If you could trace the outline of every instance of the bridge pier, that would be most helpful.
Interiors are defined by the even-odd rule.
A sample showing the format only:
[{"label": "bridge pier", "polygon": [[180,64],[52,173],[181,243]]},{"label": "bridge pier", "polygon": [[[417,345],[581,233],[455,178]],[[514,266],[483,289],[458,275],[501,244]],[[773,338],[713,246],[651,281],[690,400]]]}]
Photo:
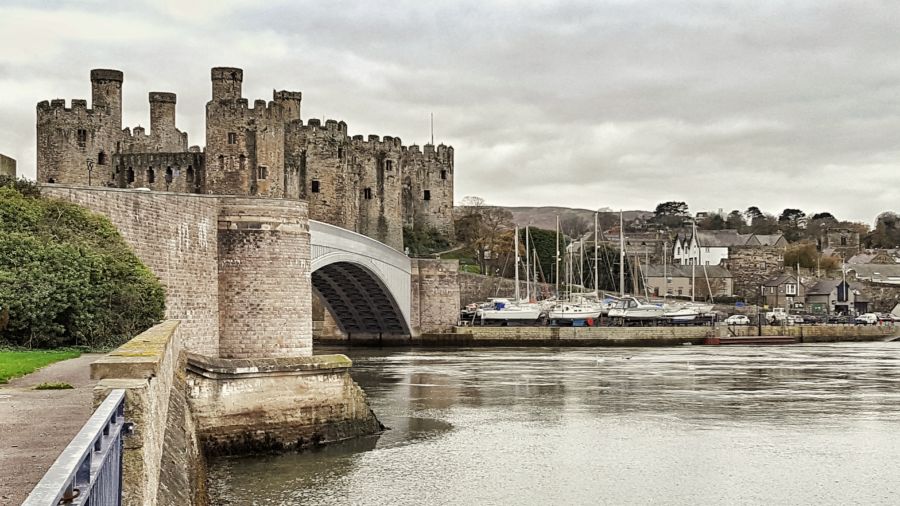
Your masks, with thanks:
[{"label": "bridge pier", "polygon": [[351,380],[349,359],[342,355],[312,356],[310,233],[306,202],[295,200],[200,195],[90,187],[47,185],[41,189],[46,195],[71,201],[108,217],[137,255],[160,280],[166,290],[166,318],[181,320],[179,335],[189,359],[185,394],[207,453],[242,453],[268,449],[286,449],[371,433],[381,426],[367,405],[363,391]]}]

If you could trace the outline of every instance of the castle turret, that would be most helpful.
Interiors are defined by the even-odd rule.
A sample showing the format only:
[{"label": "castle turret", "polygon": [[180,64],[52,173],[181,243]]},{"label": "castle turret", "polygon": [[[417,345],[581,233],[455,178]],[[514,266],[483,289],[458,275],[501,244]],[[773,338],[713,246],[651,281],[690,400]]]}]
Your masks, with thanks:
[{"label": "castle turret", "polygon": [[92,109],[106,108],[109,119],[108,124],[112,127],[120,130],[122,125],[122,93],[123,73],[117,70],[103,69],[94,69],[90,71],[90,76],[92,87]]},{"label": "castle turret", "polygon": [[225,100],[235,100],[242,97],[242,85],[243,73],[242,69],[230,67],[215,67],[211,69],[212,91],[212,101]]},{"label": "castle turret", "polygon": [[162,92],[149,92],[150,114],[150,128],[152,134],[158,134],[164,131],[171,131],[175,129],[176,105],[176,96],[174,93]]},{"label": "castle turret", "polygon": [[282,106],[284,113],[285,121],[299,120],[301,117],[301,107],[302,93],[298,91],[296,92],[281,90],[283,91],[273,91],[273,98],[274,102]]}]

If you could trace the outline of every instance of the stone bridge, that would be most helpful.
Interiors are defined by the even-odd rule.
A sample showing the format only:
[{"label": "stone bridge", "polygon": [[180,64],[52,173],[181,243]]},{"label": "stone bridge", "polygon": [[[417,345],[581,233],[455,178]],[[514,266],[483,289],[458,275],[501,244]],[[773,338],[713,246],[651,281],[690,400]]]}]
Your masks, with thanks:
[{"label": "stone bridge", "polygon": [[378,241],[354,232],[321,222],[309,220],[312,288],[324,305],[334,317],[342,333],[351,338],[361,335],[371,337],[411,335],[411,288],[412,262],[407,255]]},{"label": "stone bridge", "polygon": [[412,341],[423,333],[446,332],[456,323],[459,306],[459,289],[456,262],[413,258],[371,238],[325,223],[309,220],[306,203],[300,200],[190,194],[52,184],[42,186],[44,194],[76,203],[108,217],[134,251],[161,281],[166,291],[166,318],[181,320],[186,351],[207,356],[231,359],[312,355],[313,337],[312,313],[317,300],[322,304],[339,332],[327,339],[366,341]]}]

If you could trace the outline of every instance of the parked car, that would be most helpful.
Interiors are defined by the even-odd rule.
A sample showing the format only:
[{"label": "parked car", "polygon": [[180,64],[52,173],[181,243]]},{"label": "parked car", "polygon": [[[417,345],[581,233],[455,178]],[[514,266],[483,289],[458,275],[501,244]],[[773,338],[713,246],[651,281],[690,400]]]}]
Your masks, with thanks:
[{"label": "parked car", "polygon": [[802,316],[802,324],[813,325],[825,323],[824,317],[819,316],[815,315],[807,314]]},{"label": "parked car", "polygon": [[724,321],[726,325],[749,325],[750,321],[748,317],[744,315],[736,314],[726,318]]},{"label": "parked car", "polygon": [[851,322],[848,316],[844,315],[836,314],[827,316],[827,323],[832,324],[846,324]]},{"label": "parked car", "polygon": [[878,323],[878,315],[874,313],[866,313],[856,317],[854,321],[858,325],[873,325]]}]

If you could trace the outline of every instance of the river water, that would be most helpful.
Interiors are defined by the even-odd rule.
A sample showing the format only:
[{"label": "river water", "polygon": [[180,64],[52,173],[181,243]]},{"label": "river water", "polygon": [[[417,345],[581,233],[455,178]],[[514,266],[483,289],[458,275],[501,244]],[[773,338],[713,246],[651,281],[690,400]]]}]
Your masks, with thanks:
[{"label": "river water", "polygon": [[210,467],[214,504],[369,504],[376,505],[585,504],[900,504],[900,342],[768,347],[714,347],[550,349],[546,348],[438,349],[317,349],[317,353],[344,352],[354,360],[353,377],[366,390],[375,413],[391,430],[376,436],[298,454],[217,460]]}]

